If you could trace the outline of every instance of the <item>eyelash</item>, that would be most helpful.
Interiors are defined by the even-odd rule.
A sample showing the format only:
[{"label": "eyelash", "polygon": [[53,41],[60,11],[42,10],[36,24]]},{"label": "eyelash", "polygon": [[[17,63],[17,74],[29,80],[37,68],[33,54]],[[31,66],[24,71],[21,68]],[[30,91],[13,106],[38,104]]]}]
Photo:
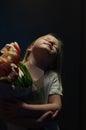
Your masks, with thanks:
[{"label": "eyelash", "polygon": [[[49,41],[53,46],[55,43],[51,41]],[[49,40],[45,39],[43,39],[47,41]]]}]

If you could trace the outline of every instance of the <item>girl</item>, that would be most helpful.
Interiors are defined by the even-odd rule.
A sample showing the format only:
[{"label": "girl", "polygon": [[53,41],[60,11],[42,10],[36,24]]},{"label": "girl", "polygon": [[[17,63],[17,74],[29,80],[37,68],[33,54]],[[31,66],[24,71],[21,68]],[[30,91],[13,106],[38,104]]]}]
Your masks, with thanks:
[{"label": "girl", "polygon": [[[33,85],[33,91],[36,91],[36,88],[41,86],[42,84],[44,88],[45,102],[42,104],[37,104],[39,103],[34,104],[30,104],[19,100],[14,100],[10,102],[0,101],[0,114],[1,118],[8,122],[8,130],[18,130],[37,129],[35,128],[42,130],[56,130],[60,129],[58,128],[56,120],[59,112],[62,106],[61,99],[62,93],[61,74],[61,69],[62,53],[63,43],[56,37],[52,34],[47,34],[37,39],[27,48],[25,56],[23,61],[25,65],[29,71],[32,77],[33,81],[35,85]],[[41,81],[40,83],[38,82]]]}]

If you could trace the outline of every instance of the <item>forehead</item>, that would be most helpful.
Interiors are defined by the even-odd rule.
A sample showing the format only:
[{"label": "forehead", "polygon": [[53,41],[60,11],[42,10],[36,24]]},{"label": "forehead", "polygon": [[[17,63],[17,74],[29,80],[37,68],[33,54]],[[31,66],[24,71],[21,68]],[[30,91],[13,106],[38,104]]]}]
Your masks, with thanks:
[{"label": "forehead", "polygon": [[45,35],[38,38],[37,40],[45,39],[50,40],[56,43],[58,43],[58,39],[53,36],[48,34],[49,35]]},{"label": "forehead", "polygon": [[50,40],[58,41],[58,39],[53,36],[48,34],[49,35],[45,35],[39,38],[46,38]]}]

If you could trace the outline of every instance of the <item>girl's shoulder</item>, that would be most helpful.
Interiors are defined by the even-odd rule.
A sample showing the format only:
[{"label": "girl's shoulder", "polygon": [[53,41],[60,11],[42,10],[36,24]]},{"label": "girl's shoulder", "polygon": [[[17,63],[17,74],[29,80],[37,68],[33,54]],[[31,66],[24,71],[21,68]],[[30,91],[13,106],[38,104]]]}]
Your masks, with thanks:
[{"label": "girl's shoulder", "polygon": [[60,78],[59,74],[57,72],[53,71],[48,71],[45,75],[44,77],[45,81],[49,82],[48,81],[50,82],[48,83],[54,82],[55,81],[60,82],[61,79]]},{"label": "girl's shoulder", "polygon": [[58,78],[59,77],[58,73],[52,70],[47,72],[46,71],[45,77],[57,77]]}]

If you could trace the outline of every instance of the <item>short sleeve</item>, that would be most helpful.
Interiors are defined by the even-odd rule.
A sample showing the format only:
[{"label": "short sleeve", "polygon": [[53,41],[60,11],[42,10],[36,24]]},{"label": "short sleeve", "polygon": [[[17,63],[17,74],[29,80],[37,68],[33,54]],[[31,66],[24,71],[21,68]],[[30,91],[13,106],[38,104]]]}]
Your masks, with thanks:
[{"label": "short sleeve", "polygon": [[48,76],[48,85],[47,83],[48,91],[48,95],[55,94],[63,95],[62,92],[62,84],[59,78],[57,73],[55,72],[51,72]]},{"label": "short sleeve", "polygon": [[53,94],[57,94],[62,96],[63,95],[63,91],[62,86],[61,79],[59,79],[59,77],[57,73],[52,71],[51,71],[47,73],[46,74],[44,77],[44,85],[45,99],[45,103],[47,103],[48,97],[48,96]]},{"label": "short sleeve", "polygon": [[62,92],[62,84],[59,78],[57,73],[53,72],[49,75],[50,82],[49,91],[48,95],[55,94],[63,95]]}]

